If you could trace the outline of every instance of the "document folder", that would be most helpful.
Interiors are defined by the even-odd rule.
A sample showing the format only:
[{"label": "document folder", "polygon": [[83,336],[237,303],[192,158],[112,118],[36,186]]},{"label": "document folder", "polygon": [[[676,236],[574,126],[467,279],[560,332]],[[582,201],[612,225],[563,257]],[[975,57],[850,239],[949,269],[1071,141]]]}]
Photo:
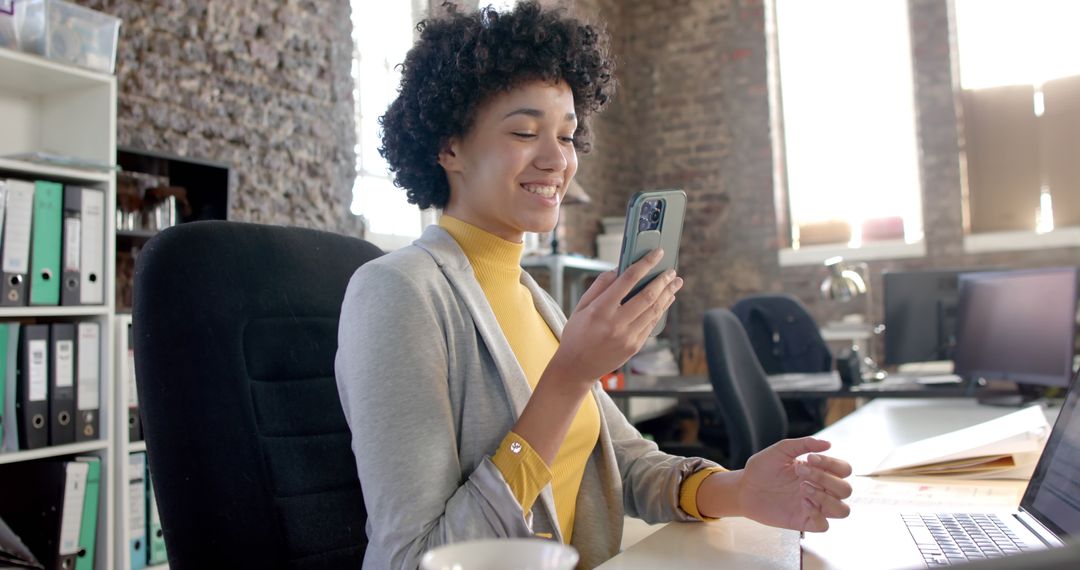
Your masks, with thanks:
[{"label": "document folder", "polygon": [[59,305],[60,295],[61,267],[60,266],[63,188],[62,184],[38,180],[35,184],[32,218],[30,305]]},{"label": "document folder", "polygon": [[19,450],[19,426],[17,419],[16,405],[18,392],[18,367],[20,340],[20,322],[7,322],[0,325],[7,329],[7,344],[0,347],[0,351],[4,351],[5,357],[4,367],[0,372],[5,378],[5,389],[3,419],[3,438],[0,442],[0,446],[4,452],[13,452]]},{"label": "document folder", "polygon": [[147,562],[146,539],[146,489],[145,484],[146,456],[143,451],[129,454],[128,476],[129,520],[128,530],[130,539],[130,546],[129,553],[131,570],[138,570],[146,567]]},{"label": "document folder", "polygon": [[1030,478],[1050,431],[1050,427],[1041,408],[1036,405],[971,427],[900,446],[893,450],[870,475],[930,475],[985,479],[990,478],[1025,479]]},{"label": "document folder", "polygon": [[74,570],[95,570],[95,552],[99,515],[101,461],[98,457],[87,456],[85,457],[77,457],[76,461],[85,462],[88,466],[85,498],[82,516],[81,532],[79,536],[78,553]]},{"label": "document folder", "polygon": [[101,189],[83,188],[81,199],[81,270],[80,293],[81,304],[104,304],[104,214],[105,210],[104,193]]},{"label": "document folder", "polygon": [[50,422],[49,433],[50,446],[75,442],[75,402],[76,398],[75,387],[75,325],[71,323],[52,323],[50,327],[50,364],[48,368],[49,384],[49,414]]},{"label": "document folder", "polygon": [[19,445],[21,449],[33,449],[47,446],[49,441],[49,400],[48,396],[49,380],[49,325],[35,324],[22,327],[22,335],[19,357],[16,410],[19,427]]},{"label": "document folder", "polygon": [[139,409],[137,388],[134,365],[134,353],[132,341],[132,323],[130,315],[121,315],[116,318],[116,329],[117,365],[120,372],[118,380],[121,389],[125,390],[126,395],[128,422],[128,435],[129,441],[139,441],[143,439]]},{"label": "document folder", "polygon": [[60,304],[68,306],[81,304],[80,286],[81,282],[81,243],[82,235],[81,216],[82,188],[73,186],[66,186],[64,190],[63,199],[62,277],[60,295]]},{"label": "document folder", "polygon": [[6,371],[8,335],[10,330],[7,323],[0,323],[0,451],[3,451],[4,434],[7,427],[6,424],[7,412],[6,405],[8,398],[6,387],[8,382],[6,375]]},{"label": "document folder", "polygon": [[76,367],[76,441],[98,440],[100,432],[100,395],[101,391],[100,356],[100,325],[95,322],[82,322],[77,324]]},{"label": "document folder", "polygon": [[146,476],[147,498],[147,508],[149,515],[147,536],[148,548],[148,565],[154,565],[163,564],[168,562],[162,528],[153,488],[152,478],[150,475],[149,468],[147,468]]},{"label": "document folder", "polygon": [[67,570],[74,568],[78,555],[89,467],[85,461],[32,461],[6,465],[0,471],[0,489],[19,489],[18,493],[5,493],[3,503],[3,518],[48,570]]},{"label": "document folder", "polygon": [[28,304],[27,292],[28,288],[27,278],[30,270],[30,251],[32,215],[35,189],[32,183],[20,180],[8,180],[6,186],[5,218],[3,232],[3,247],[2,258],[3,282],[0,288],[0,305],[9,306],[22,306]]}]

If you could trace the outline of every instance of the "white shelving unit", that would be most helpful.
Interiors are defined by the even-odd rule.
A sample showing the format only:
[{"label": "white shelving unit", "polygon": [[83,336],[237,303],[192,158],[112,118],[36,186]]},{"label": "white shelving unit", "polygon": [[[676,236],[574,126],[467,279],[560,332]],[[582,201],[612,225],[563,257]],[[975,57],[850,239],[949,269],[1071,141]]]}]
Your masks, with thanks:
[{"label": "white shelving unit", "polygon": [[[116,473],[117,471],[116,503],[115,507],[117,512],[116,529],[117,569],[130,570],[130,541],[131,531],[129,493],[127,485],[131,474],[129,469],[128,454],[147,451],[145,440],[130,441],[128,427],[128,384],[133,378],[128,358],[127,329],[131,322],[131,313],[115,313],[113,319],[115,377],[116,389],[113,394],[116,413],[114,417],[115,448],[117,452]],[[167,564],[145,566],[146,570],[164,570],[168,568]],[[149,550],[149,536],[145,536],[143,546],[145,553]],[[143,515],[149,518],[149,509]]]},{"label": "white shelving unit", "polygon": [[[36,56],[0,48],[0,155],[36,152],[44,152],[112,165],[116,154],[116,111],[117,89],[115,77],[65,65]],[[0,454],[0,469],[17,462],[82,455],[95,455],[101,459],[101,483],[94,567],[104,570],[128,566],[116,563],[116,491],[120,480],[117,468],[121,463],[115,424],[112,316],[114,312],[115,236],[111,230],[115,226],[113,208],[107,207],[104,213],[104,305],[73,307],[0,307],[0,321],[61,320],[96,322],[101,326],[100,359],[100,440]],[[105,205],[115,204],[115,176],[113,172],[51,166],[11,159],[0,159],[0,178],[19,178],[29,180],[47,180],[105,190]]]}]

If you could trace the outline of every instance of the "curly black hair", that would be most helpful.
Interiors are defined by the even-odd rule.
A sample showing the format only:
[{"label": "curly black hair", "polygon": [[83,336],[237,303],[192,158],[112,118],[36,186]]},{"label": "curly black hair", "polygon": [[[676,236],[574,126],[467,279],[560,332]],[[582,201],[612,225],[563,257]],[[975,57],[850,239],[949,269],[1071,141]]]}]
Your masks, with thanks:
[{"label": "curly black hair", "polygon": [[606,106],[615,93],[614,61],[609,52],[609,38],[602,29],[564,14],[561,9],[544,9],[534,0],[519,3],[512,12],[499,13],[490,6],[468,14],[459,12],[453,4],[445,3],[446,16],[424,20],[417,28],[421,35],[402,63],[402,78],[398,96],[379,121],[382,127],[381,155],[387,160],[396,186],[406,189],[408,201],[422,208],[445,207],[449,199],[449,187],[444,169],[438,163],[438,155],[452,137],[464,136],[472,125],[477,109],[492,97],[532,80],[565,81],[572,91],[578,121],[574,145],[580,153],[590,151],[588,118]]}]

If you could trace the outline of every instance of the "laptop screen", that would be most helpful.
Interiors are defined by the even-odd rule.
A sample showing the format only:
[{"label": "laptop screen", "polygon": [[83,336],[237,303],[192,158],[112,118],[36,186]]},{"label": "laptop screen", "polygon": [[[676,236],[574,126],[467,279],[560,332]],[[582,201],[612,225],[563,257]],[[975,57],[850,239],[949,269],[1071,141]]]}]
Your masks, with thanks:
[{"label": "laptop screen", "polygon": [[1077,409],[1080,398],[1080,378],[1074,378],[1072,384],[1044,450],[1021,502],[1021,507],[1033,515],[1036,519],[1059,537],[1080,537],[1080,413]]}]

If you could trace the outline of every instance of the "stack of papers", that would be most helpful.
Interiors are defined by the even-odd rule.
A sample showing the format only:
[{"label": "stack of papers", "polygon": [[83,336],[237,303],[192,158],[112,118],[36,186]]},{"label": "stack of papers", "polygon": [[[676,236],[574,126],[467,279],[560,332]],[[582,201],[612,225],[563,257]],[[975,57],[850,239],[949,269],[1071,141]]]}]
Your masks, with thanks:
[{"label": "stack of papers", "polygon": [[977,479],[1029,479],[1050,433],[1050,427],[1041,408],[1036,405],[981,424],[896,447],[869,475],[912,476],[947,476]]}]

